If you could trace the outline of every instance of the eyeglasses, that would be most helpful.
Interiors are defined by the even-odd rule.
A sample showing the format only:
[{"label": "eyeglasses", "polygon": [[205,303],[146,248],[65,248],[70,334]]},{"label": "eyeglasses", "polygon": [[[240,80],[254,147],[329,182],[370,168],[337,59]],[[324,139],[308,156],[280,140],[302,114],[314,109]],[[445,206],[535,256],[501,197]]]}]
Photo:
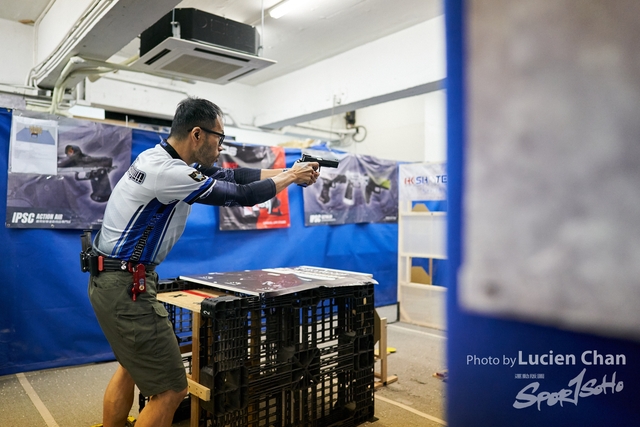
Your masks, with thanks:
[{"label": "eyeglasses", "polygon": [[221,147],[225,138],[225,134],[199,126],[199,128],[206,132],[214,134],[220,137],[218,144],[220,148]]}]

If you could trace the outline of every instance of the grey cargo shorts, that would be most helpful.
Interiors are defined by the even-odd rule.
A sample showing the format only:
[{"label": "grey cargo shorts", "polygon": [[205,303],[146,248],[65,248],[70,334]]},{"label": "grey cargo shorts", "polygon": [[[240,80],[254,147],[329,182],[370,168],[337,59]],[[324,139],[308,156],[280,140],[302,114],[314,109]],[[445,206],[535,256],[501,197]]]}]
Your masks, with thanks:
[{"label": "grey cargo shorts", "polygon": [[166,309],[156,298],[158,275],[153,271],[146,274],[147,292],[140,294],[134,303],[128,292],[132,285],[132,273],[115,271],[113,272],[102,272],[97,276],[90,276],[88,294],[99,323],[120,365],[127,370],[143,395],[149,397],[171,390],[178,392],[187,388],[186,373],[178,343]]}]

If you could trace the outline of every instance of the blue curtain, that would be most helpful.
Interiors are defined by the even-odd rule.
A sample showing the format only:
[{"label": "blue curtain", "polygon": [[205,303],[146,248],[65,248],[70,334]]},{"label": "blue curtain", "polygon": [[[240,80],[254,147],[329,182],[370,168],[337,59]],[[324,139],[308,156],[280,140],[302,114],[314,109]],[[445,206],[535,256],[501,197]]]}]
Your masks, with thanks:
[{"label": "blue curtain", "polygon": [[[113,355],[96,321],[86,293],[88,275],[79,270],[80,230],[16,229],[1,227],[0,232],[2,243],[0,250],[0,271],[2,296],[0,300],[0,375],[63,366],[82,364],[113,359]],[[304,227],[302,187],[291,186],[289,190],[291,227],[287,229],[240,231],[218,231],[218,207],[195,205],[184,234],[165,261],[157,270],[161,278],[168,279],[181,275],[306,265],[372,273],[380,285],[375,287],[375,306],[397,303],[397,224],[355,224],[332,226]],[[1,109],[0,114],[0,144],[2,148],[0,167],[7,171],[12,111]],[[132,160],[142,151],[155,145],[163,135],[151,131],[133,130]],[[286,149],[287,166],[291,166],[301,153],[300,149]],[[7,173],[0,176],[0,193],[7,194]],[[0,203],[0,217],[6,217],[6,203]]]}]

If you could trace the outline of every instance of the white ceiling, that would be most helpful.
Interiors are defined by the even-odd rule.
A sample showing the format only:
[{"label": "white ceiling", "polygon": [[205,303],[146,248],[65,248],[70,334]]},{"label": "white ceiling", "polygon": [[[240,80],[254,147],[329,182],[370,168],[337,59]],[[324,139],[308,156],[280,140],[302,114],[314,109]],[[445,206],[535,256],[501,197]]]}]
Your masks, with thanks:
[{"label": "white ceiling", "polygon": [[39,16],[46,7],[50,0],[32,0],[26,1],[22,0],[0,0],[0,18],[12,21],[31,21],[35,22]]},{"label": "white ceiling", "polygon": [[[261,21],[262,12],[275,4],[280,0],[183,0],[177,7],[192,7],[237,21],[256,26],[263,35],[262,41],[263,49],[261,56],[279,62],[253,75],[243,78],[239,83],[256,85],[299,69],[435,17],[443,13],[441,0],[306,0],[307,6],[276,20],[264,13],[264,28]],[[0,0],[0,18],[14,21],[27,20],[35,21],[51,0]],[[120,56],[129,57],[138,53],[138,40],[134,39],[120,51]],[[380,60],[384,61],[382,54]]]}]

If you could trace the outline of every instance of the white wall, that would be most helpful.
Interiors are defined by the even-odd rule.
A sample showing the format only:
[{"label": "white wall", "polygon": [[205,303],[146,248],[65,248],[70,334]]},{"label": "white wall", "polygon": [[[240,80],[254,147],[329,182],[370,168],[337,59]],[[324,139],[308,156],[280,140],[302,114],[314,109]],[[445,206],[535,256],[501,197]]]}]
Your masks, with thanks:
[{"label": "white wall", "polygon": [[441,90],[426,94],[424,97],[425,106],[424,113],[424,154],[423,161],[428,162],[445,162],[447,149],[446,120],[446,90]]},{"label": "white wall", "polygon": [[[342,144],[349,144],[336,147],[341,150],[357,154],[365,154],[391,160],[404,161],[421,161],[424,154],[424,99],[426,95],[419,95],[356,110],[356,125],[366,127],[366,138],[361,142],[354,142],[352,138],[347,137]],[[344,114],[335,118],[333,122],[333,129],[345,128]],[[361,139],[361,131],[355,138]]]},{"label": "white wall", "polygon": [[[334,149],[358,154],[372,155],[380,158],[399,161],[420,162],[424,161],[439,162],[446,160],[446,125],[445,90],[441,90],[430,93],[396,100],[356,110],[356,125],[365,127],[367,131],[366,138],[359,144],[348,137],[331,145]],[[310,126],[332,131],[346,130],[344,113],[327,118],[301,124],[303,126]],[[355,138],[361,139],[361,132]]]},{"label": "white wall", "polygon": [[13,85],[24,85],[28,74],[33,65],[34,27],[7,20],[0,19],[0,33],[4,41],[0,45],[0,56],[3,60],[3,64],[0,68],[0,84]]},{"label": "white wall", "polygon": [[373,105],[380,102],[398,99],[397,94],[415,90],[414,95],[422,93],[416,88],[445,79],[446,74],[444,34],[444,17],[440,16],[314,64],[297,71],[261,84],[257,88],[256,125],[273,128],[291,124],[292,119],[313,120],[326,116],[325,112],[336,109],[342,112]]}]

